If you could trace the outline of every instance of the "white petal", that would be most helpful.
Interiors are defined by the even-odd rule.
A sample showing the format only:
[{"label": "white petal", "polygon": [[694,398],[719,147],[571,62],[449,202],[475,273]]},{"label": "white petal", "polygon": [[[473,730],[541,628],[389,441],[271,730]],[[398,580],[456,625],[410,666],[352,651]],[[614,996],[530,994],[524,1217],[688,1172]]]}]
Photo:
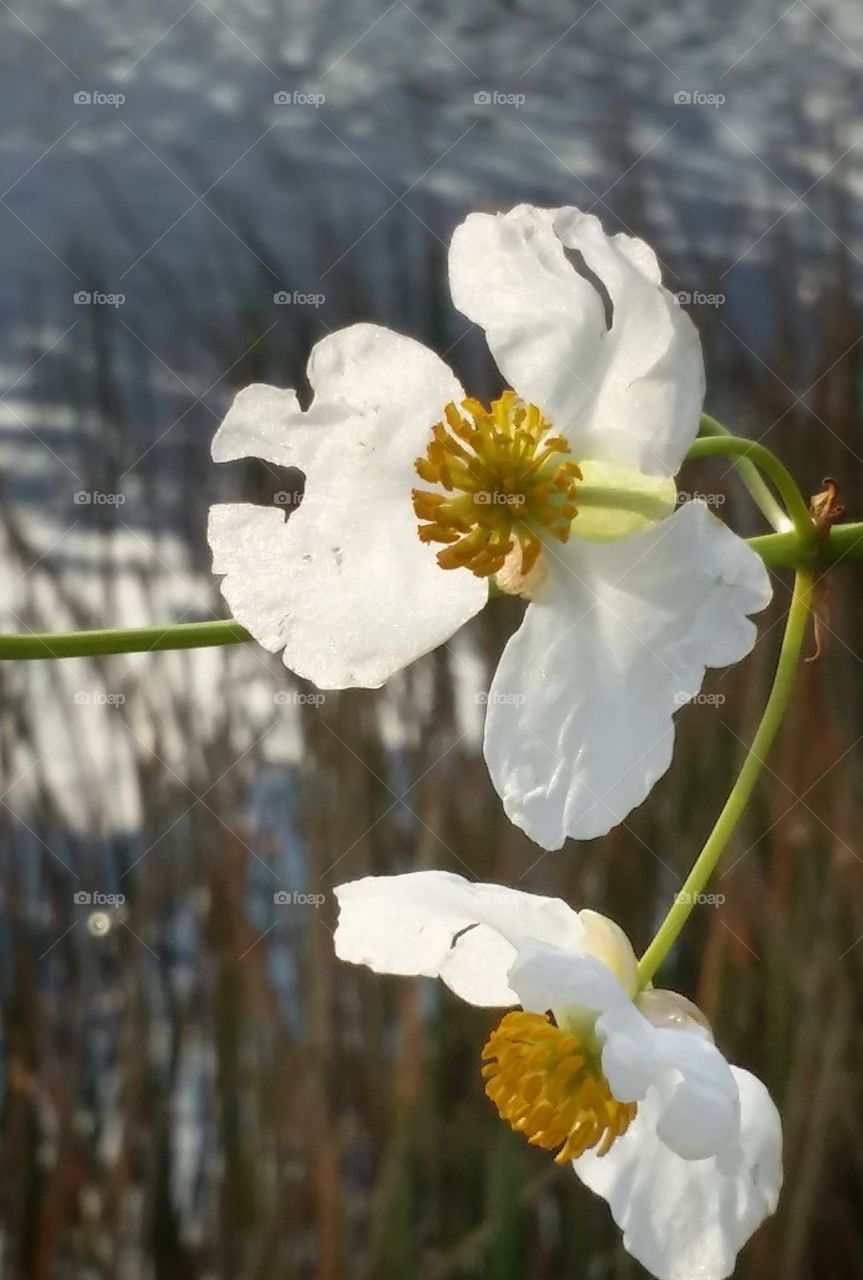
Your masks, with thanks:
[{"label": "white petal", "polygon": [[585,1009],[597,1014],[594,1031],[603,1043],[602,1068],[614,1095],[619,1101],[640,1103],[650,1095],[660,1138],[681,1156],[695,1160],[723,1151],[737,1135],[739,1119],[738,1092],[729,1066],[703,1027],[657,1028],[639,1012],[616,977],[596,956],[533,941],[521,945],[509,974],[509,982],[525,1008],[538,1013],[551,1009],[561,1025],[566,1026]]},{"label": "white petal", "polygon": [[584,950],[600,960],[616,977],[628,995],[634,995],[638,988],[638,960],[628,936],[616,922],[590,909],[584,909],[578,913],[584,932]]},{"label": "white petal", "polygon": [[589,910],[578,912],[581,933],[563,948],[547,938],[530,937],[521,943],[509,973],[509,981],[524,1009],[534,1012],[561,1011],[572,1005],[599,1014],[619,1007],[626,1009],[632,1007],[631,996],[637,981],[637,961],[628,938],[614,922]]},{"label": "white petal", "polygon": [[313,347],[307,366],[307,376],[314,396],[307,410],[301,409],[296,392],[255,383],[239,392],[214,437],[211,452],[217,462],[255,456],[283,466],[295,466],[309,474],[321,469],[326,474],[345,450],[359,455],[384,453],[388,464],[407,466],[413,487],[417,483],[412,462],[426,448],[432,424],[440,418],[444,405],[451,399],[459,401],[465,394],[450,370],[433,352],[416,341],[381,326],[359,323],[326,336]]},{"label": "white petal", "polygon": [[[455,306],[485,330],[489,346],[502,373],[523,398],[540,406],[558,431],[568,428],[585,415],[594,396],[594,371],[602,366],[606,327],[603,303],[598,291],[573,269],[552,226],[558,211],[521,205],[505,215],[471,213],[453,234],[449,258],[450,287]],[[607,454],[582,448],[569,438],[578,455],[604,459]]]},{"label": "white petal", "polygon": [[630,999],[622,984],[605,963],[586,950],[566,949],[531,939],[520,946],[509,973],[509,982],[524,1009],[533,1012],[554,1011],[559,1023],[566,1023],[566,1009],[576,1007],[600,1014],[610,1010],[632,1008]]},{"label": "white petal", "polygon": [[212,507],[209,530],[214,572],[225,575],[221,588],[235,616],[267,650],[284,650],[285,665],[322,688],[371,687],[446,640],[484,605],[488,587],[466,570],[443,571],[436,563],[434,548],[419,542],[410,493],[416,482],[412,461],[423,453],[433,425],[450,399],[461,399],[462,390],[442,361],[420,344],[373,325],[357,325],[322,340],[313,351],[307,371],[316,396],[308,412],[301,412],[294,392],[257,386],[240,393],[214,441],[213,454],[220,461],[255,453],[276,464],[297,466],[307,474],[302,505],[285,520],[285,511],[239,504]]},{"label": "white petal", "polygon": [[504,651],[489,693],[484,756],[509,818],[545,849],[559,848],[567,837],[590,838],[605,834],[643,800],[671,763],[674,734],[672,714],[699,691],[707,667],[725,666],[740,660],[752,648],[757,631],[747,615],[765,607],[770,597],[769,577],[760,558],[699,502],[691,502],[650,530],[606,545],[573,539],[566,545],[551,544],[544,553],[549,576]]},{"label": "white petal", "polygon": [[[486,330],[488,343],[503,374],[522,398],[540,405],[557,430],[565,434],[576,457],[623,463],[654,474],[674,475],[697,432],[704,393],[703,364],[698,333],[674,296],[661,286],[658,260],[646,244],[627,235],[606,236],[598,219],[573,208],[547,209],[521,206],[504,215],[471,214],[455,232],[450,253],[450,281],[455,306]],[[569,261],[564,250],[576,250],[607,291],[614,312],[609,330],[601,292]]]},{"label": "white petal", "polygon": [[613,1093],[620,1100],[642,1102],[650,1093],[659,1102],[655,1120],[659,1138],[685,1160],[698,1160],[721,1152],[737,1134],[739,1122],[739,1097],[729,1065],[703,1028],[657,1029],[632,1006],[616,1006],[601,1015],[595,1028],[605,1041],[602,1056],[603,1070]]},{"label": "white petal", "polygon": [[365,965],[379,973],[440,977],[457,994],[470,1003],[486,1006],[505,1006],[518,1002],[506,979],[518,946],[529,937],[541,938],[561,946],[577,946],[582,933],[577,914],[563,901],[526,893],[498,885],[473,883],[448,872],[427,871],[388,877],[369,877],[339,886],[335,891],[341,909],[335,936],[336,954],[343,960]]},{"label": "white petal", "polygon": [[740,1140],[721,1156],[696,1161],[681,1159],[662,1142],[656,1130],[657,1099],[642,1103],[631,1127],[603,1158],[589,1152],[574,1162],[574,1168],[585,1184],[608,1201],[614,1220],[623,1232],[624,1247],[658,1280],[724,1280],[733,1272],[737,1253],[765,1218],[775,1211],[782,1180],[781,1157],[781,1121],[764,1085],[743,1069],[731,1067],[741,1100]]},{"label": "white petal", "polygon": [[214,462],[226,462],[248,457],[255,457],[285,467],[297,466],[305,469],[321,444],[326,442],[326,436],[314,419],[313,410],[306,413],[302,410],[295,390],[278,388],[264,384],[251,384],[237,393],[212,442],[211,453]]}]

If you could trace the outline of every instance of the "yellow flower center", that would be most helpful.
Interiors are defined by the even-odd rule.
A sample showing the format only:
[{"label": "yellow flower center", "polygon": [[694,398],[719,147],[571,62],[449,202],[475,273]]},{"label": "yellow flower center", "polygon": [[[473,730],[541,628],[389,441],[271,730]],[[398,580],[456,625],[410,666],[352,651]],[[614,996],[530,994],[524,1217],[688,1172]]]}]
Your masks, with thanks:
[{"label": "yellow flower center", "polygon": [[515,1012],[506,1014],[483,1049],[485,1090],[501,1115],[515,1131],[523,1133],[531,1144],[553,1152],[557,1147],[556,1163],[565,1163],[596,1147],[598,1157],[607,1154],[617,1137],[625,1133],[637,1113],[637,1104],[619,1102],[612,1095],[594,1054],[586,1050],[580,1038],[554,1025],[546,1014]]},{"label": "yellow flower center", "polygon": [[541,549],[540,528],[566,543],[576,510],[576,480],[582,478],[578,465],[568,457],[562,462],[557,455],[569,455],[569,444],[562,435],[550,435],[551,427],[537,406],[521,402],[513,391],[507,391],[487,409],[476,399],[464,399],[460,410],[453,402],[445,406],[444,420],[435,424],[426,454],[414,463],[421,479],[442,486],[446,494],[417,488],[412,493],[421,541],[448,544],[436,557],[442,569],[467,567],[477,576],[486,577],[498,572],[517,543],[521,552],[521,573],[526,575],[536,562]]}]

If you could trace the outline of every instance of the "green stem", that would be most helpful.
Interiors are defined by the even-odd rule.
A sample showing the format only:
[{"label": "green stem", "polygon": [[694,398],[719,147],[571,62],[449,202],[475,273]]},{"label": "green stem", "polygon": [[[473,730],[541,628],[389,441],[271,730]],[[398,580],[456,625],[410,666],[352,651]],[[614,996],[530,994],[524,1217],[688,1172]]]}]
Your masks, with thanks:
[{"label": "green stem", "polygon": [[773,685],[759,725],[744,763],[713,829],[666,917],[639,963],[639,982],[642,987],[649,983],[676,940],[703,891],[731,837],[750,797],[772,743],[788,706],[806,632],[814,585],[813,574],[809,571],[798,571]]},{"label": "green stem", "polygon": [[[811,554],[809,544],[802,544],[795,529],[786,532],[764,535],[748,539],[748,543],[762,558],[769,568],[801,568],[811,563]],[[854,522],[834,526],[818,547],[817,566],[825,568],[834,567],[843,561],[863,559],[863,522]]]},{"label": "green stem", "polygon": [[807,504],[791,474],[781,461],[768,449],[757,442],[727,435],[696,439],[687,454],[687,460],[706,457],[727,456],[749,461],[770,477],[785,505],[788,515],[802,544],[814,550],[818,535]]},{"label": "green stem", "polygon": [[0,635],[0,659],[62,658],[191,648],[242,643],[252,638],[249,632],[234,620],[185,623],[127,629],[89,630],[65,633],[29,633],[18,635]]},{"label": "green stem", "polygon": [[[770,490],[753,461],[745,456],[734,459],[734,464],[746,488],[768,522],[776,531],[786,531],[788,524],[788,517]],[[729,438],[733,434],[714,418],[707,414],[702,414],[699,430],[699,437],[708,437]]]}]

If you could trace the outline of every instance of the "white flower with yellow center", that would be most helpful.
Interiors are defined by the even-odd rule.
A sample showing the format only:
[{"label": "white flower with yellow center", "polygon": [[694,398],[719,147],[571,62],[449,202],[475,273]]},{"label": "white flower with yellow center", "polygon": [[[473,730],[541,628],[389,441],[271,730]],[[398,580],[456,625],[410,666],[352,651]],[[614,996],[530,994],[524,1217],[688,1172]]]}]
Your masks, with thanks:
[{"label": "white flower with yellow center", "polygon": [[486,603],[489,583],[531,599],[522,625],[506,646],[488,696],[484,756],[509,818],[545,848],[606,833],[644,799],[672,760],[674,711],[699,692],[706,668],[733,664],[750,651],[757,633],[749,617],[771,597],[768,576],[759,557],[697,500],[678,507],[674,476],[697,432],[705,386],[696,329],[661,282],[655,254],[628,235],[606,236],[597,219],[571,208],[548,210],[522,206],[505,215],[471,214],[455,232],[449,256],[454,305],[482,328],[509,389],[488,408],[467,396],[442,361],[427,348],[383,328],[363,323],[330,335],[314,347],[307,372],[315,397],[304,411],[295,392],[256,384],[238,394],[212,445],[217,462],[252,456],[305,472],[304,500],[295,512],[238,504],[213,506],[208,527],[214,568],[235,618],[292,670],[323,688],[372,687],[448,638]]},{"label": "white flower with yellow center", "polygon": [[565,902],[494,885],[473,884],[452,873],[430,871],[390,877],[369,877],[335,889],[341,910],[334,943],[338,957],[382,973],[439,977],[469,1004],[523,1007],[504,1016],[483,1050],[486,1092],[504,1119],[531,1143],[553,1152],[558,1162],[571,1161],[582,1182],[607,1200],[627,1250],[660,1280],[722,1280],[733,1272],[737,1253],[764,1219],[775,1211],[782,1180],[780,1117],[763,1084],[747,1071],[728,1064],[716,1047],[704,1017],[692,1003],[674,992],[637,989],[637,964],[630,942],[615,923],[591,911],[574,912]]}]

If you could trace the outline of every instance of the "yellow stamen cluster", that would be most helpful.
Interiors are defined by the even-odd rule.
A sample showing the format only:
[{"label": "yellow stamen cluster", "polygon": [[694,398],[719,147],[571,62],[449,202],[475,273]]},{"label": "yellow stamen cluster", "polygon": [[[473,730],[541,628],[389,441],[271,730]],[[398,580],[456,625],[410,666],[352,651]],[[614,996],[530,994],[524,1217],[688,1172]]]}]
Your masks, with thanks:
[{"label": "yellow stamen cluster", "polygon": [[625,1133],[635,1116],[638,1105],[615,1100],[597,1062],[585,1050],[579,1038],[554,1025],[547,1015],[512,1011],[504,1016],[483,1050],[486,1092],[500,1113],[516,1132],[523,1133],[529,1142],[551,1152],[557,1148],[556,1163],[566,1163],[597,1147],[596,1155],[605,1156],[617,1138]]},{"label": "yellow stamen cluster", "polygon": [[444,409],[444,421],[436,423],[425,455],[414,463],[422,480],[442,486],[446,494],[420,489],[412,490],[413,504],[419,523],[420,540],[447,544],[436,558],[443,569],[466,567],[481,578],[497,573],[518,542],[521,554],[521,573],[526,575],[535,564],[541,549],[540,528],[566,543],[575,514],[576,480],[582,478],[579,466],[569,458],[561,462],[556,455],[569,455],[569,444],[563,436],[550,434],[551,427],[535,405],[524,403],[510,390],[487,409],[477,400],[465,399],[460,409],[452,402]]}]

